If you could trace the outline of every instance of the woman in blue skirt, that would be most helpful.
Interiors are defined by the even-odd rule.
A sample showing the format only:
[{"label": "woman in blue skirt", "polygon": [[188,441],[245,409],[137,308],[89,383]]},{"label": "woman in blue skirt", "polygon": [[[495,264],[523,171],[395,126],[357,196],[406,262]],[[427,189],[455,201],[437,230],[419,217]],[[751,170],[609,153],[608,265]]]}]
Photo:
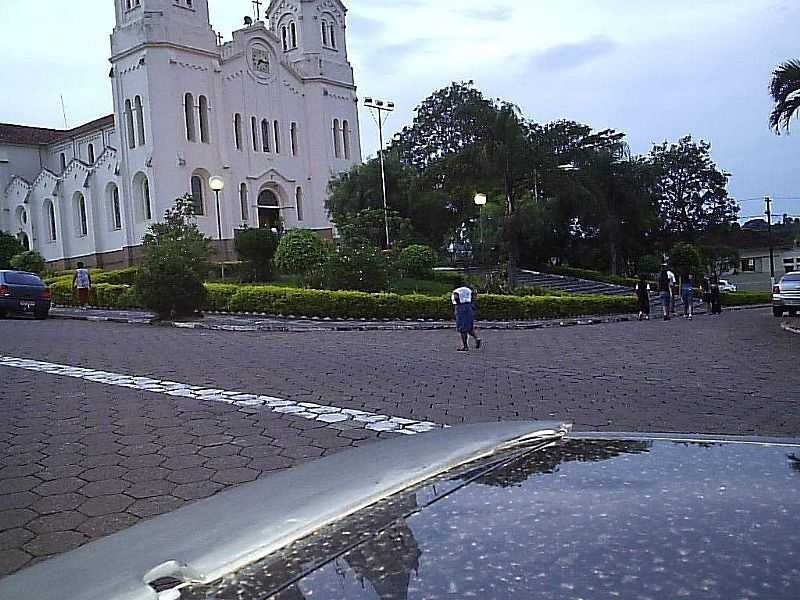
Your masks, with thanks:
[{"label": "woman in blue skirt", "polygon": [[474,316],[473,291],[462,282],[460,286],[452,292],[452,300],[454,307],[456,326],[462,340],[462,347],[456,350],[463,352],[469,351],[468,339],[469,335],[475,339],[476,348],[480,349],[482,341],[477,335],[474,326]]}]

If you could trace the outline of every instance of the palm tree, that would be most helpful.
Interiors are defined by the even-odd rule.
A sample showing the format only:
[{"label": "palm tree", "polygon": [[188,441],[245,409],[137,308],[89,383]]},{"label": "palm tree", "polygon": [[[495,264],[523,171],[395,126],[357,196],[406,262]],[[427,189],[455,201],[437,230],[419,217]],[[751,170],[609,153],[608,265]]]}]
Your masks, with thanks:
[{"label": "palm tree", "polygon": [[779,135],[781,127],[788,131],[791,117],[800,111],[800,58],[782,63],[774,72],[770,87],[770,91],[775,103],[775,107],[770,117],[770,125]]}]

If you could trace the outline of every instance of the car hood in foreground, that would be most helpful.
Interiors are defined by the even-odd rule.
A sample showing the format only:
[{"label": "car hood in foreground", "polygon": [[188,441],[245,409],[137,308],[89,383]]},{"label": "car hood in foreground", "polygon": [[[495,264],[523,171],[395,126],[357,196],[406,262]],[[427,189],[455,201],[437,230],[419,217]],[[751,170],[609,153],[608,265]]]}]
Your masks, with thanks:
[{"label": "car hood in foreground", "polygon": [[800,595],[800,448],[787,444],[720,442],[699,439],[678,441],[630,436],[602,439],[567,439],[554,446],[526,453],[508,453],[396,495],[212,585],[183,589],[183,599],[226,600],[258,599],[295,600],[316,598],[358,600],[519,599],[734,599],[796,600]]}]

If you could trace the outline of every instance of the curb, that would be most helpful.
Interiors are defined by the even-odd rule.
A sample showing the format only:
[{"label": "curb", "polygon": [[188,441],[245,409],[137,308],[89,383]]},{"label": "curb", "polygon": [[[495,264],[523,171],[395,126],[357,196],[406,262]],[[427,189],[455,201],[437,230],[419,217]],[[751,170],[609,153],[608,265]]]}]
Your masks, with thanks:
[{"label": "curb", "polygon": [[800,327],[796,327],[785,322],[781,324],[781,328],[785,331],[789,332],[790,333],[800,335]]},{"label": "curb", "polygon": [[[435,331],[452,329],[452,323],[426,321],[388,322],[384,325],[374,324],[360,324],[360,320],[352,320],[352,324],[344,324],[347,320],[336,321],[326,327],[325,323],[334,320],[327,318],[308,318],[304,320],[314,321],[320,325],[265,324],[261,325],[216,325],[199,321],[191,322],[159,321],[154,318],[131,318],[89,315],[51,314],[51,318],[65,320],[117,323],[131,325],[143,325],[214,331],[284,333],[343,332],[393,331]],[[619,323],[636,321],[636,316],[614,315],[605,317],[588,317],[559,320],[523,322],[475,322],[478,329],[493,331],[519,331]],[[279,316],[254,313],[226,313],[209,311],[205,314],[224,316],[260,316],[276,318],[283,318]],[[728,308],[724,311],[736,311],[768,308],[772,305],[754,305]],[[695,313],[701,315],[706,313]]]}]

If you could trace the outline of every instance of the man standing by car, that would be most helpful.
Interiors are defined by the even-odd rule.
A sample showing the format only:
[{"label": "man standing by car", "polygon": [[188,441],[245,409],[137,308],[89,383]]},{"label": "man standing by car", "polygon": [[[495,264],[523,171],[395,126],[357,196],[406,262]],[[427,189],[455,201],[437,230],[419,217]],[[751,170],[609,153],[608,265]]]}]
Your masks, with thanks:
[{"label": "man standing by car", "polygon": [[77,289],[78,299],[79,305],[82,310],[86,310],[89,302],[89,296],[91,285],[91,279],[89,271],[85,267],[84,262],[79,262],[78,261],[73,280],[73,288]]}]

